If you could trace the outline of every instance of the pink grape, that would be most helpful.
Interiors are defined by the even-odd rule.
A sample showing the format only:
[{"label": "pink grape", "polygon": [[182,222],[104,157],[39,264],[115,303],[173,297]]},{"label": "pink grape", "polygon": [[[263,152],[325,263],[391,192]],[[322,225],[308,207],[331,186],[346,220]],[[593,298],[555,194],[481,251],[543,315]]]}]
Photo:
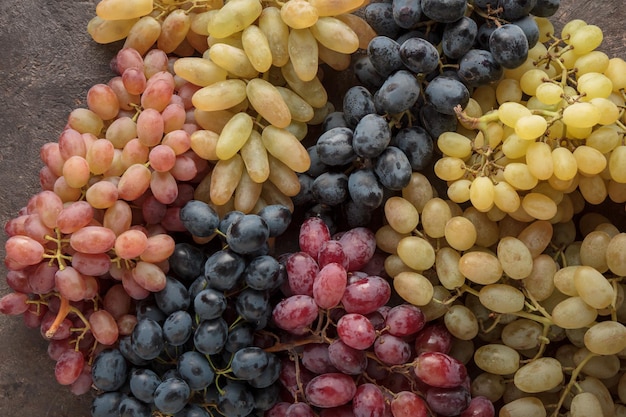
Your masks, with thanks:
[{"label": "pink grape", "polygon": [[285,417],[315,417],[315,414],[309,405],[303,402],[298,402],[300,403],[295,403],[290,405],[286,410]]},{"label": "pink grape", "polygon": [[190,181],[195,178],[198,173],[195,160],[186,153],[176,156],[175,163],[170,172],[175,179],[179,181]]},{"label": "pink grape", "polygon": [[125,270],[122,275],[121,280],[125,291],[135,300],[141,300],[146,298],[152,293],[140,285],[134,278],[132,270]]},{"label": "pink grape", "polygon": [[142,68],[127,68],[121,75],[123,84],[126,89],[130,94],[137,95],[143,93],[145,89],[147,84],[147,80]]},{"label": "pink grape", "polygon": [[299,383],[303,386],[305,386],[316,376],[305,368],[300,367],[296,369],[295,363],[284,357],[281,361],[281,367],[279,375],[279,380],[286,390],[292,394],[295,394],[299,389]]},{"label": "pink grape", "polygon": [[385,324],[387,327],[387,331],[392,335],[401,337],[414,334],[422,330],[426,323],[425,317],[422,311],[418,307],[407,304],[401,304],[391,308],[387,314],[385,320]]},{"label": "pink grape", "polygon": [[409,391],[401,391],[392,399],[390,404],[393,417],[426,417],[430,416],[426,402],[421,397],[414,393]]},{"label": "pink grape", "polygon": [[47,306],[43,305],[30,304],[28,309],[24,312],[23,316],[23,321],[26,327],[32,329],[40,328],[44,317],[48,310]]},{"label": "pink grape", "polygon": [[76,270],[85,275],[99,276],[105,274],[110,270],[111,264],[111,260],[108,254],[104,253],[94,254],[90,254],[79,252],[75,252],[72,256],[72,265]]},{"label": "pink grape", "polygon": [[154,109],[144,109],[137,118],[137,132],[139,141],[146,146],[151,147],[158,145],[162,140],[164,133],[164,121],[160,112]]},{"label": "pink grape", "polygon": [[93,381],[91,374],[91,368],[87,365],[85,365],[79,376],[70,386],[70,391],[75,395],[83,395],[89,392],[92,388]]},{"label": "pink grape", "polygon": [[126,89],[124,85],[123,80],[121,76],[115,76],[109,80],[107,84],[108,84],[115,93],[118,98],[120,105],[121,111],[131,111],[135,108],[140,105],[140,95],[130,94]]},{"label": "pink grape", "polygon": [[150,187],[151,176],[151,172],[144,164],[134,164],[127,168],[125,172],[122,175],[118,184],[118,190],[120,198],[128,201],[132,201],[138,198]]},{"label": "pink grape", "polygon": [[124,166],[128,166],[132,165],[136,163],[147,163],[150,150],[149,147],[140,142],[138,138],[133,138],[125,144],[122,150],[121,160]]},{"label": "pink grape", "polygon": [[[182,97],[181,99],[181,103],[172,103],[167,106],[161,113],[164,121],[164,132],[168,133],[173,131],[182,129],[186,119],[186,113],[183,102]],[[177,95],[173,97],[179,97],[181,96]]]},{"label": "pink grape", "polygon": [[71,301],[79,301],[85,298],[87,291],[87,285],[84,276],[74,268],[69,266],[59,270],[55,274],[55,285],[61,295]]},{"label": "pink grape", "polygon": [[155,171],[164,172],[171,170],[173,168],[176,161],[176,155],[173,149],[167,145],[159,144],[150,149],[149,158],[150,165]]},{"label": "pink grape", "polygon": [[46,294],[52,291],[55,286],[55,275],[59,269],[57,265],[53,264],[52,265],[47,262],[40,262],[34,270],[30,272],[28,276],[29,284],[34,294]]},{"label": "pink grape", "polygon": [[157,292],[165,288],[166,282],[166,277],[164,272],[157,266],[151,263],[139,261],[132,270],[132,277],[137,284],[143,288],[151,292]]},{"label": "pink grape", "polygon": [[25,267],[30,265],[34,265],[40,262],[45,252],[45,250],[43,246],[33,238],[26,236],[16,235],[8,238],[5,244],[5,252],[7,257]]},{"label": "pink grape", "polygon": [[126,69],[131,68],[139,69],[143,70],[144,64],[144,60],[140,53],[135,49],[126,47],[119,50],[114,58],[111,63],[113,68],[118,74],[122,74]]},{"label": "pink grape", "polygon": [[303,346],[302,357],[302,365],[315,374],[322,374],[332,372],[337,372],[337,370],[332,364],[329,357],[328,349],[328,345],[324,343],[311,343]]},{"label": "pink grape", "polygon": [[47,142],[41,146],[40,151],[40,158],[45,165],[49,167],[52,172],[58,177],[63,176],[63,168],[65,161],[61,154],[60,149],[59,143],[55,142]]},{"label": "pink grape", "polygon": [[85,363],[85,358],[81,352],[73,350],[68,350],[61,354],[61,355],[58,359],[55,366],[55,376],[58,383],[62,385],[69,385],[75,382],[81,374]]},{"label": "pink grape", "polygon": [[58,340],[50,340],[48,344],[47,351],[48,356],[53,360],[56,361],[60,358],[63,353],[69,350],[74,350],[74,343],[68,338],[64,339]]},{"label": "pink grape", "polygon": [[143,199],[141,208],[142,210],[142,215],[147,225],[148,224],[159,224],[166,213],[167,207],[166,205],[158,201],[154,196],[150,194]]},{"label": "pink grape", "polygon": [[118,97],[108,84],[99,83],[92,86],[88,90],[86,99],[88,108],[99,116],[103,120],[113,120],[118,114],[120,109]]},{"label": "pink grape", "polygon": [[69,234],[79,230],[87,225],[92,221],[94,214],[94,209],[87,201],[78,201],[70,203],[63,208],[57,217],[56,225],[62,233]]},{"label": "pink grape", "polygon": [[92,313],[89,317],[89,323],[91,327],[91,331],[97,341],[105,345],[111,345],[117,341],[119,335],[119,331],[114,317],[106,310],[99,310]]},{"label": "pink grape", "polygon": [[379,336],[374,343],[374,352],[379,360],[388,365],[398,365],[403,364],[409,361],[411,357],[411,348],[408,342],[399,337],[394,336],[390,334],[386,333]]},{"label": "pink grape", "polygon": [[132,210],[130,206],[126,201],[118,200],[110,207],[105,210],[102,221],[102,225],[106,228],[110,229],[117,236],[130,228],[132,222],[133,216]]},{"label": "pink grape", "polygon": [[367,317],[360,314],[353,313],[349,313],[342,316],[336,324],[337,332],[341,340],[347,345],[358,350],[365,350],[371,346],[376,338],[376,332],[372,324]]},{"label": "pink grape", "polygon": [[368,276],[348,285],[345,290],[342,300],[343,306],[348,313],[357,313],[365,315],[375,311],[389,301],[391,294],[391,288],[389,283],[383,278],[376,276]]},{"label": "pink grape", "polygon": [[144,108],[151,108],[160,112],[163,111],[169,102],[174,91],[173,85],[163,79],[159,79],[152,82],[148,82],[141,96],[141,106]]},{"label": "pink grape", "polygon": [[87,226],[73,233],[70,238],[70,244],[74,250],[91,254],[104,253],[110,250],[114,247],[116,237],[114,232],[110,228],[99,226]]},{"label": "pink grape", "polygon": [[338,241],[334,240],[329,240],[322,243],[319,250],[317,261],[320,267],[322,267],[330,263],[336,263],[340,264],[343,268],[347,270],[349,266],[349,261],[341,245]]},{"label": "pink grape", "polygon": [[131,298],[126,292],[122,284],[115,284],[108,289],[104,295],[102,302],[103,307],[107,311],[116,319],[117,319],[124,315],[129,313],[131,308]]},{"label": "pink grape", "polygon": [[371,383],[365,383],[358,386],[353,399],[353,412],[355,417],[381,417],[385,416],[386,406],[384,394],[378,386]]},{"label": "pink grape", "polygon": [[359,375],[367,368],[367,357],[365,351],[355,349],[349,346],[339,339],[335,339],[328,347],[329,358],[332,364],[340,371],[346,374],[353,375]]},{"label": "pink grape", "polygon": [[456,359],[442,352],[424,352],[419,355],[414,362],[414,372],[417,377],[427,384],[433,387],[446,388],[451,388],[461,385],[467,377],[467,371],[464,364]]},{"label": "pink grape", "polygon": [[338,373],[329,373],[317,376],[308,383],[305,388],[305,394],[308,401],[311,405],[322,408],[328,408],[340,406],[348,403],[353,398],[357,388],[353,380],[349,375]]},{"label": "pink grape", "polygon": [[459,417],[495,417],[495,411],[493,403],[487,398],[483,396],[477,396],[472,398],[467,408],[460,413]]},{"label": "pink grape", "polygon": [[294,294],[302,294],[312,296],[313,292],[314,282],[319,272],[319,268],[314,258],[305,252],[300,252],[292,253],[288,258],[285,265],[289,287],[293,295]]},{"label": "pink grape", "polygon": [[105,209],[113,205],[118,199],[119,195],[117,185],[109,181],[99,181],[89,187],[84,195],[86,200],[94,209]]},{"label": "pink grape", "polygon": [[151,263],[157,263],[165,260],[174,253],[175,245],[175,241],[170,235],[162,233],[164,234],[158,234],[148,237],[145,250],[140,256],[140,260]]},{"label": "pink grape", "polygon": [[142,231],[133,229],[123,232],[116,237],[114,248],[115,252],[121,259],[133,259],[141,255],[147,247],[147,243],[148,237]]},{"label": "pink grape", "polygon": [[443,323],[437,323],[433,324],[430,324],[424,327],[417,335],[415,341],[415,346],[416,356],[424,352],[430,352],[434,351],[438,352],[447,353],[450,351],[452,343],[452,336]]},{"label": "pink grape", "polygon": [[188,151],[191,147],[191,139],[189,133],[181,129],[175,130],[165,134],[161,143],[172,148],[176,154],[176,155],[180,155]]},{"label": "pink grape", "polygon": [[307,295],[301,294],[297,294],[282,300],[274,307],[272,315],[274,322],[281,328],[285,330],[294,330],[306,327],[312,324],[318,318],[318,307],[313,298]]},{"label": "pink grape", "polygon": [[4,229],[6,236],[25,235],[25,227],[24,225],[30,214],[23,214],[8,220],[5,224]]},{"label": "pink grape", "polygon": [[144,65],[144,72],[148,79],[158,73],[162,71],[167,71],[169,64],[169,58],[164,51],[157,48],[155,48],[148,51],[145,55],[143,59]]},{"label": "pink grape", "polygon": [[50,328],[55,319],[56,314],[54,314],[49,310],[41,319],[40,331],[42,335],[45,339],[51,339],[56,340],[65,339],[69,337],[71,333],[72,322],[68,318],[64,319],[59,327],[51,338],[47,338],[45,335]]},{"label": "pink grape", "polygon": [[84,186],[88,183],[91,174],[89,165],[86,159],[80,156],[76,155],[66,160],[63,166],[63,176],[66,180],[69,186],[75,188],[80,188]]},{"label": "pink grape", "polygon": [[349,261],[348,271],[354,271],[358,270],[369,262],[373,255],[376,249],[376,239],[374,233],[369,229],[362,227],[358,227],[349,230],[341,235],[339,241]]},{"label": "pink grape", "polygon": [[291,406],[291,403],[286,402],[282,401],[280,401],[275,404],[268,410],[265,412],[264,417],[285,417],[287,409]]},{"label": "pink grape", "polygon": [[25,235],[34,239],[38,242],[44,245],[48,242],[45,236],[53,236],[54,234],[53,229],[45,225],[42,220],[41,216],[37,213],[34,213],[27,216],[24,223],[24,229],[23,231]]},{"label": "pink grape", "polygon": [[178,188],[176,180],[170,172],[161,172],[153,171],[151,175],[150,188],[155,198],[160,202],[164,204],[170,204],[175,201],[178,195]]},{"label": "pink grape", "polygon": [[304,221],[300,227],[299,234],[299,245],[301,250],[309,254],[316,261],[323,243],[327,241],[331,238],[329,229],[325,222],[319,217],[310,217]]},{"label": "pink grape", "polygon": [[63,202],[60,197],[51,191],[41,191],[36,195],[35,202],[35,209],[44,225],[49,228],[53,228],[56,226],[59,213],[63,210]]},{"label": "pink grape", "polygon": [[66,160],[72,156],[76,155],[85,157],[87,151],[86,144],[81,133],[71,128],[66,128],[68,129],[63,130],[59,137],[58,141],[59,151],[62,158]]},{"label": "pink grape", "polygon": [[32,288],[29,282],[29,273],[25,270],[14,271],[12,270],[8,270],[6,276],[6,282],[8,286],[16,292],[19,292],[27,294],[33,292]]},{"label": "pink grape", "polygon": [[39,172],[39,182],[42,190],[52,191],[55,183],[58,178],[47,166],[42,166]]},{"label": "pink grape", "polygon": [[4,314],[13,315],[17,315],[22,314],[28,310],[29,306],[27,303],[28,299],[28,295],[24,293],[13,292],[5,295],[0,299],[0,313]]},{"label": "pink grape", "polygon": [[337,263],[329,263],[322,267],[317,274],[313,282],[312,293],[316,303],[322,308],[328,309],[339,305],[344,294],[347,284],[347,273],[344,267]]},{"label": "pink grape", "polygon": [[354,417],[354,415],[351,404],[346,404],[340,406],[322,409],[319,414],[319,417]]}]

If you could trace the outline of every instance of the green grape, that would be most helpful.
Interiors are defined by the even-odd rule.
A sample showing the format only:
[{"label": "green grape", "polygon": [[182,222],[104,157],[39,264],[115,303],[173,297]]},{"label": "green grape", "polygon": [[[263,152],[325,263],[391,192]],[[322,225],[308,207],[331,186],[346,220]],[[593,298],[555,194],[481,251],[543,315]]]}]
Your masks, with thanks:
[{"label": "green grape", "polygon": [[457,251],[465,251],[473,247],[476,242],[477,236],[476,228],[470,220],[461,216],[453,216],[446,222],[444,230],[444,236],[448,244]]},{"label": "green grape", "polygon": [[515,132],[521,139],[528,140],[534,140],[540,137],[546,132],[547,128],[547,122],[545,118],[539,115],[532,115],[520,117],[515,125]]},{"label": "green grape", "polygon": [[397,250],[398,255],[406,265],[417,271],[424,271],[432,267],[435,262],[435,251],[431,244],[426,240],[417,236],[410,236],[404,238],[398,243]]},{"label": "green grape", "polygon": [[544,194],[535,192],[530,192],[522,197],[521,205],[526,213],[536,219],[543,220],[551,220],[557,215],[557,204],[548,196]]},{"label": "green grape", "polygon": [[515,373],[519,369],[520,361],[519,353],[515,350],[507,346],[499,344],[486,344],[475,350],[474,357],[474,361],[477,366],[484,371],[497,375],[507,375]]},{"label": "green grape", "polygon": [[473,252],[468,252],[462,255],[459,261],[459,271],[468,279],[476,284],[485,285],[492,284],[499,281],[502,276],[503,270],[497,257],[491,253],[479,251],[475,251]]},{"label": "green grape", "polygon": [[305,0],[290,0],[283,5],[280,10],[280,15],[284,23],[294,29],[302,29],[311,27],[316,23],[319,17],[317,10],[311,3]]},{"label": "green grape", "polygon": [[514,163],[510,163],[505,166],[504,173],[504,177],[507,182],[514,187],[521,190],[529,190],[537,186],[538,180],[530,171],[528,167],[525,163],[516,162]]},{"label": "green grape", "polygon": [[524,308],[524,294],[518,289],[506,284],[497,284],[496,283],[486,285],[479,290],[479,301],[487,308],[498,313],[512,313],[520,311]]},{"label": "green grape", "polygon": [[391,227],[400,234],[407,234],[415,230],[419,222],[419,214],[414,206],[407,200],[401,197],[394,196],[391,197],[385,202],[384,207],[385,217]]},{"label": "green grape", "polygon": [[602,29],[595,25],[584,25],[577,28],[573,31],[569,40],[569,44],[573,47],[575,52],[579,55],[582,55],[590,52],[599,47],[603,39]]},{"label": "green grape", "polygon": [[208,29],[209,34],[217,38],[224,38],[243,30],[257,19],[261,13],[263,8],[261,3],[257,0],[231,0],[224,4],[208,23]]},{"label": "green grape", "polygon": [[505,274],[511,278],[516,279],[521,279],[526,277],[532,272],[533,261],[532,254],[526,245],[520,240],[511,236],[507,236],[500,239],[497,248],[497,256]]},{"label": "green grape", "polygon": [[577,102],[566,107],[563,111],[563,121],[568,127],[586,129],[593,127],[600,121],[601,115],[600,111],[598,108],[587,102]]},{"label": "green grape", "polygon": [[489,177],[479,176],[471,183],[469,191],[471,204],[477,209],[482,212],[488,212],[494,204],[495,188],[493,182]]},{"label": "green grape", "polygon": [[443,247],[436,251],[436,258],[435,267],[440,283],[447,289],[452,290],[461,287],[465,282],[465,277],[459,269],[459,262],[461,256],[458,251],[448,247]]},{"label": "green grape", "polygon": [[401,272],[394,277],[393,282],[394,290],[406,301],[417,306],[425,306],[432,300],[434,293],[433,285],[431,283],[426,277],[416,272]]},{"label": "green grape", "polygon": [[604,415],[600,402],[596,395],[590,392],[581,392],[576,394],[572,400],[570,406],[570,415],[573,417],[597,416]]},{"label": "green grape", "polygon": [[564,93],[563,88],[558,84],[550,82],[545,82],[537,86],[535,93],[536,97],[543,103],[549,105],[557,104],[562,100],[562,96]]},{"label": "green grape", "polygon": [[539,393],[551,390],[561,384],[564,378],[562,366],[557,359],[546,357],[542,357],[534,360],[518,369],[514,376],[514,383],[517,388],[526,393]]},{"label": "green grape", "polygon": [[498,114],[501,122],[510,127],[514,128],[516,123],[518,119],[524,116],[529,116],[532,114],[528,108],[521,104],[516,102],[506,102],[502,103],[498,109]]},{"label": "green grape", "polygon": [[472,141],[468,138],[455,132],[443,132],[437,140],[437,145],[438,147],[444,155],[464,159],[470,156],[472,152]]},{"label": "green grape", "polygon": [[150,14],[153,9],[153,0],[101,0],[96,6],[96,14],[101,18],[107,20],[123,20],[137,18]]},{"label": "green grape", "polygon": [[472,311],[465,306],[460,304],[458,305],[452,305],[444,315],[444,322],[446,327],[453,336],[461,340],[472,340],[477,336],[479,329],[479,323]]},{"label": "green grape", "polygon": [[502,104],[506,102],[520,102],[523,96],[523,92],[520,86],[520,82],[518,80],[509,78],[503,78],[498,84],[495,91],[495,95],[498,103]]},{"label": "green grape", "polygon": [[280,92],[270,83],[260,78],[255,78],[248,81],[246,88],[247,97],[251,105],[257,112],[260,115],[271,124],[279,128],[286,128],[291,122],[291,113]]},{"label": "green grape", "polygon": [[528,71],[524,73],[520,79],[519,83],[522,91],[529,96],[536,96],[536,91],[538,86],[544,83],[544,81],[550,78],[546,72],[541,69],[536,68]]},{"label": "green grape", "polygon": [[578,80],[577,89],[579,93],[584,94],[583,100],[588,101],[594,98],[607,98],[612,93],[613,87],[611,80],[609,78],[602,74],[594,72],[590,72],[579,76]]}]

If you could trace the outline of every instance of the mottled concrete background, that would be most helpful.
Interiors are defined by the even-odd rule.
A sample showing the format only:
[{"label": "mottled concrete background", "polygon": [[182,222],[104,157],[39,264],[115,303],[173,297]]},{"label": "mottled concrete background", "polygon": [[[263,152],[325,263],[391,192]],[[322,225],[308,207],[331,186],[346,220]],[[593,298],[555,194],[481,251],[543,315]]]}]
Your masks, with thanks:
[{"label": "mottled concrete background", "polygon": [[[38,174],[40,168],[39,149],[44,142],[56,141],[70,111],[74,108],[84,106],[86,91],[93,84],[106,81],[111,77],[108,62],[120,45],[102,46],[92,41],[86,32],[86,23],[93,16],[97,0],[1,0],[0,5],[0,194],[0,222],[2,226],[39,189]],[[54,363],[47,357],[46,344],[36,330],[29,330],[24,327],[20,318],[0,316],[0,415],[4,417],[89,417],[90,395],[77,398],[55,382],[53,373]],[[626,57],[626,36],[624,29],[626,10],[622,0],[591,2],[580,0],[562,0],[562,7],[556,18],[561,22],[574,18],[580,18],[603,28],[606,37],[602,48],[612,56]],[[8,292],[4,279],[0,277],[0,296]],[[0,257],[4,258],[4,236],[1,237]]]}]

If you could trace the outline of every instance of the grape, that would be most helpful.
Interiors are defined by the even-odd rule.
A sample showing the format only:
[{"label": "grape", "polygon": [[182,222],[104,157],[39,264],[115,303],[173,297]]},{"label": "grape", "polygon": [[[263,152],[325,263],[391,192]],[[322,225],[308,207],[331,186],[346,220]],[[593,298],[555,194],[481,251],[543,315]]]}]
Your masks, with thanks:
[{"label": "grape", "polygon": [[475,21],[468,17],[465,16],[458,20],[445,25],[442,37],[442,45],[443,53],[448,57],[454,59],[461,58],[473,45],[478,33],[478,27]]},{"label": "grape", "polygon": [[55,367],[55,377],[58,383],[62,385],[69,385],[74,383],[80,376],[83,370],[85,363],[85,359],[82,353],[76,350],[68,349],[61,354],[57,359]]},{"label": "grape", "polygon": [[313,298],[306,295],[294,295],[279,302],[273,309],[272,318],[278,326],[286,330],[296,330],[308,326],[317,318],[318,312],[318,308]]},{"label": "grape", "polygon": [[321,308],[331,308],[337,306],[342,299],[347,285],[347,275],[345,267],[336,263],[332,262],[323,266],[318,272],[313,280],[312,289],[312,295],[317,305]]},{"label": "grape", "polygon": [[215,374],[205,356],[198,352],[194,351],[188,351],[180,355],[178,359],[177,370],[181,377],[188,385],[191,390],[200,390],[204,389],[214,382]]},{"label": "grape", "polygon": [[155,390],[154,397],[154,404],[159,411],[172,414],[176,413],[182,410],[186,404],[190,393],[190,388],[183,379],[174,377],[163,380]]},{"label": "grape", "polygon": [[375,209],[382,203],[383,197],[383,189],[374,172],[368,168],[364,168],[352,172],[348,178],[348,191],[353,201],[357,201],[363,206],[371,209]]},{"label": "grape", "polygon": [[352,141],[352,147],[357,155],[364,158],[374,158],[381,154],[388,145],[391,140],[391,131],[385,118],[375,114],[367,114],[357,124],[354,130]]},{"label": "grape", "polygon": [[489,38],[489,48],[496,62],[505,68],[515,68],[522,64],[526,59],[528,55],[528,40],[524,32],[519,26],[511,24],[506,24],[499,27],[493,31]]},{"label": "grape", "polygon": [[404,152],[408,158],[413,171],[419,171],[424,169],[431,163],[434,152],[434,144],[432,139],[424,128],[417,126],[400,129],[393,138],[391,144]]},{"label": "grape", "polygon": [[340,204],[346,200],[349,194],[348,185],[348,178],[344,173],[326,172],[315,178],[312,187],[312,191],[313,195],[317,201],[330,206],[334,206]]},{"label": "grape", "polygon": [[376,108],[379,112],[384,112],[390,114],[397,114],[409,110],[417,101],[421,92],[421,88],[415,77],[408,71],[402,69],[395,72],[388,77],[380,88],[374,95],[374,100]]},{"label": "grape", "polygon": [[212,287],[217,290],[225,290],[232,289],[237,284],[245,269],[246,265],[242,257],[230,249],[223,249],[212,254],[206,261],[204,265],[204,274],[210,282]]},{"label": "grape", "polygon": [[150,407],[141,401],[131,397],[128,397],[123,399],[120,403],[119,408],[119,413],[120,417],[145,416],[149,416],[151,412]]},{"label": "grape", "polygon": [[421,397],[414,393],[409,391],[402,391],[398,393],[396,397],[392,399],[390,406],[392,415],[395,417],[406,417],[410,416],[419,417],[426,417],[428,414],[428,409],[425,401]]},{"label": "grape", "polygon": [[191,336],[192,332],[192,318],[188,312],[180,310],[172,313],[168,316],[163,324],[163,339],[169,344],[173,346],[181,346],[187,342]]},{"label": "grape", "polygon": [[469,406],[471,399],[469,391],[464,386],[458,386],[451,388],[444,388],[434,387],[428,390],[426,394],[426,401],[430,408],[441,415],[448,416],[453,416],[458,415]]},{"label": "grape", "polygon": [[466,5],[464,1],[456,0],[445,0],[441,1],[437,0],[427,0],[422,3],[422,8],[423,14],[433,20],[446,23],[449,22],[454,22],[460,19],[464,14],[466,9]]},{"label": "grape", "polygon": [[389,146],[376,158],[375,167],[375,172],[383,186],[391,190],[400,190],[408,185],[412,171],[410,162],[405,153],[393,146]]},{"label": "grape", "polygon": [[118,349],[108,349],[102,351],[96,356],[92,365],[92,376],[94,385],[100,390],[108,392],[116,391],[126,382],[127,374],[127,365],[125,359]]},{"label": "grape", "polygon": [[214,209],[202,201],[193,200],[186,203],[180,211],[181,220],[185,226],[186,229],[195,236],[202,237],[208,237],[212,235],[219,225],[220,220]]},{"label": "grape", "polygon": [[0,298],[0,312],[3,314],[17,315],[25,313],[28,310],[29,306],[27,303],[28,295],[23,293],[13,292],[15,293],[9,293]]},{"label": "grape", "polygon": [[132,342],[132,349],[140,358],[148,360],[158,357],[164,346],[163,334],[161,326],[155,321],[149,318],[140,319],[133,330],[131,338]]},{"label": "grape", "polygon": [[104,392],[95,397],[92,402],[90,410],[93,417],[106,417],[112,415],[118,414],[119,406],[121,402],[127,396],[119,392]]},{"label": "grape", "polygon": [[401,338],[388,334],[382,334],[375,339],[374,346],[374,352],[377,358],[386,365],[400,365],[408,362],[411,356],[411,348],[409,343]]},{"label": "grape", "polygon": [[335,166],[345,165],[351,162],[356,158],[355,151],[353,147],[353,131],[345,127],[336,127],[324,132],[317,140],[316,148],[320,161],[326,165]]},{"label": "grape", "polygon": [[200,322],[194,333],[194,344],[198,351],[205,354],[215,354],[220,352],[226,343],[228,332],[228,325],[222,317],[210,320],[204,320]]},{"label": "grape", "polygon": [[269,237],[275,237],[281,235],[287,230],[292,218],[292,214],[288,207],[278,204],[274,204],[263,207],[257,214],[266,221],[270,230]]},{"label": "grape", "polygon": [[260,291],[249,288],[242,291],[237,297],[236,304],[236,309],[240,316],[247,321],[254,323],[261,323],[264,317],[266,317],[270,310],[269,299],[269,294],[265,291]]},{"label": "grape", "polygon": [[403,68],[403,63],[400,54],[400,45],[394,40],[386,36],[377,36],[370,41],[368,45],[367,51],[370,61],[376,72],[385,77],[389,76],[396,71]]},{"label": "grape", "polygon": [[391,291],[389,283],[381,277],[375,276],[367,276],[347,285],[342,299],[342,303],[345,310],[350,313],[369,314],[385,304],[389,300]]},{"label": "grape", "polygon": [[254,397],[248,388],[242,383],[235,381],[229,381],[222,389],[218,399],[218,409],[222,414],[237,417],[243,417],[248,415],[254,408]]},{"label": "grape", "polygon": [[260,216],[252,214],[248,214],[232,222],[226,233],[226,240],[230,249],[237,253],[244,254],[252,253],[260,249],[266,242],[270,233],[269,228],[265,220]]},{"label": "grape", "polygon": [[446,114],[454,114],[454,107],[458,105],[465,108],[469,100],[469,92],[463,84],[455,79],[443,76],[438,76],[429,83],[425,90],[426,99],[432,104],[437,111]]},{"label": "grape", "polygon": [[187,288],[178,280],[170,276],[166,276],[166,285],[162,290],[155,293],[155,301],[160,310],[168,315],[178,310],[186,310],[189,306],[191,302]]},{"label": "grape", "polygon": [[359,120],[368,114],[376,113],[376,108],[374,102],[374,98],[371,93],[365,87],[359,86],[353,86],[347,90],[343,98],[343,109],[345,121],[348,123],[348,126],[352,127],[356,126]]},{"label": "grape", "polygon": [[327,373],[315,377],[305,386],[305,395],[310,404],[318,407],[327,408],[336,407],[348,403],[354,396],[357,389],[356,385],[351,377],[347,375],[338,373]]},{"label": "grape", "polygon": [[382,36],[386,36],[393,39],[401,32],[401,27],[398,25],[393,16],[393,6],[389,3],[371,3],[366,6],[365,11],[365,18],[367,22],[378,35]]},{"label": "grape", "polygon": [[386,409],[385,399],[381,390],[377,385],[370,383],[365,383],[358,386],[353,399],[353,410],[355,417],[371,415],[383,415]]},{"label": "grape", "polygon": [[405,29],[409,29],[415,26],[418,22],[421,16],[421,6],[419,2],[418,3],[400,0],[396,0],[392,2],[393,18],[397,25]]},{"label": "grape", "polygon": [[454,358],[445,353],[433,351],[434,352],[424,352],[419,355],[414,363],[415,365],[414,369],[415,375],[427,384],[434,387],[447,388],[452,388],[461,385],[467,376],[467,371],[464,365]]}]

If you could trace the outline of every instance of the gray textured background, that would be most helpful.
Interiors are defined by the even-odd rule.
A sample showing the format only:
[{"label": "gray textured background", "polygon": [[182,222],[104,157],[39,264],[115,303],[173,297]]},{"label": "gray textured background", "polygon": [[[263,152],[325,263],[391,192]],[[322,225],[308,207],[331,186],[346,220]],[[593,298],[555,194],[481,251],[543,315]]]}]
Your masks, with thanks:
[{"label": "gray textured background", "polygon": [[[0,5],[0,133],[0,224],[4,225],[27,202],[28,198],[39,190],[38,173],[40,168],[39,149],[43,143],[57,140],[70,111],[77,107],[83,107],[87,89],[94,84],[108,81],[111,75],[108,62],[120,45],[102,46],[92,41],[86,32],[86,23],[93,16],[97,0],[1,0]],[[56,383],[54,376],[54,362],[49,359],[46,352],[47,344],[35,330],[26,329],[19,318],[0,316],[0,415],[4,417],[30,416],[35,417],[89,417],[89,394],[78,399]],[[606,38],[601,48],[612,56],[626,57],[626,34],[624,30],[626,11],[622,0],[591,2],[580,0],[562,0],[562,8],[554,19],[559,23],[574,18],[580,18],[603,28]],[[10,291],[0,277],[0,296]],[[0,258],[4,258],[4,242],[6,238],[1,236]]]}]

